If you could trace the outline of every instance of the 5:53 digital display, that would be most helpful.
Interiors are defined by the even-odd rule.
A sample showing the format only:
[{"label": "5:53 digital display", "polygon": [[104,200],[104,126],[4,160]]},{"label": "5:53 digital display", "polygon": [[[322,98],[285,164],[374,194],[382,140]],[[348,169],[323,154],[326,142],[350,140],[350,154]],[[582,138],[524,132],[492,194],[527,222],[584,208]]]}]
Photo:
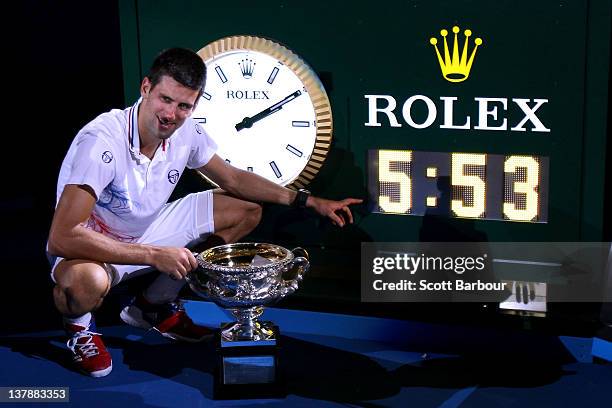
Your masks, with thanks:
[{"label": "5:53 digital display", "polygon": [[427,152],[407,150],[369,150],[368,155],[368,189],[373,212],[424,216],[429,215],[521,222],[544,223],[548,222],[548,173],[549,161],[547,157],[531,155],[503,155],[479,153]]}]

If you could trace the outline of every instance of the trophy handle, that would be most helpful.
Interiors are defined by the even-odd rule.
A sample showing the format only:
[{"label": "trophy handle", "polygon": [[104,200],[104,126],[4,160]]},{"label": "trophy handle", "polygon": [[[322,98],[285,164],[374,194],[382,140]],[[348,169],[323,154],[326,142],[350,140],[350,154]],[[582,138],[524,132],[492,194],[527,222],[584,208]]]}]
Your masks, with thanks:
[{"label": "trophy handle", "polygon": [[[185,277],[185,279],[188,284],[193,292],[202,297],[210,301],[210,295],[208,291],[208,287],[207,282],[203,282],[197,277],[203,275],[195,275],[191,270]],[[199,253],[193,252],[192,253],[197,260]],[[199,264],[196,269],[200,268]]]},{"label": "trophy handle", "polygon": [[301,247],[297,247],[290,251],[294,254],[293,260],[284,268],[283,275],[288,272],[296,271],[294,279],[283,279],[282,281],[281,296],[283,297],[293,293],[298,289],[299,283],[303,280],[303,276],[308,270],[310,266],[309,259],[309,255],[307,251]]}]

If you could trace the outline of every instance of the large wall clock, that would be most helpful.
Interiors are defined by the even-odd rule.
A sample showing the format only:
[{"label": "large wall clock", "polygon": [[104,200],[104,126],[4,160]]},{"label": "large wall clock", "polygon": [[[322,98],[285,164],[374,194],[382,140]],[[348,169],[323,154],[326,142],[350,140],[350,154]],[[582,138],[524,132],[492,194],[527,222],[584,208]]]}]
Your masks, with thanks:
[{"label": "large wall clock", "polygon": [[193,114],[193,118],[202,125],[219,146],[218,155],[232,165],[241,169],[254,172],[281,185],[297,188],[304,187],[316,176],[326,157],[332,138],[332,115],[329,99],[321,82],[313,69],[288,48],[272,40],[253,36],[231,36],[214,41],[198,51],[198,55],[205,61],[208,70],[205,90]]}]

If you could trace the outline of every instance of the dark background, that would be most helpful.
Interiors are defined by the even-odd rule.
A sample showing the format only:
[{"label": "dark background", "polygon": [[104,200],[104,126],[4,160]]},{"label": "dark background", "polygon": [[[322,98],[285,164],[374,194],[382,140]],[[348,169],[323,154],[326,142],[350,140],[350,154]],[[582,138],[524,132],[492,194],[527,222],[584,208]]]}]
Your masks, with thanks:
[{"label": "dark background", "polygon": [[[2,278],[0,282],[0,332],[40,330],[59,327],[59,316],[53,306],[48,264],[45,255],[46,239],[55,203],[56,180],[61,162],[73,138],[80,128],[99,114],[113,108],[122,108],[125,104],[123,82],[118,7],[114,1],[84,2],[75,1],[51,2],[23,1],[8,15],[17,22],[16,28],[5,34],[4,54],[3,59],[5,64],[3,114],[4,187],[0,201]],[[604,240],[612,239],[610,215],[606,214]],[[607,177],[606,191],[611,192],[611,177]],[[612,200],[607,196],[605,208],[612,208]],[[608,160],[606,175],[612,170]],[[609,144],[607,158],[612,157]]]},{"label": "dark background", "polygon": [[3,93],[4,121],[3,132],[5,185],[0,202],[2,278],[0,284],[1,330],[31,330],[59,327],[60,320],[53,307],[48,264],[45,255],[46,239],[55,204],[56,180],[62,160],[73,138],[80,128],[100,113],[124,106],[120,36],[117,4],[112,1],[85,2],[79,1],[46,2],[42,1],[22,1],[6,17],[15,20],[14,29],[4,35],[3,60],[8,73],[4,75]]}]

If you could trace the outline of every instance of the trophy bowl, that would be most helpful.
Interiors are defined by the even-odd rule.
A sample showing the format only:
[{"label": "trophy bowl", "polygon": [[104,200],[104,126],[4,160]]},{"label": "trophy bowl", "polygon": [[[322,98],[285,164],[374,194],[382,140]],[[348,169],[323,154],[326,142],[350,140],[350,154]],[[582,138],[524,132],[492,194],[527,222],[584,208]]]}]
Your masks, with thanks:
[{"label": "trophy bowl", "polygon": [[187,281],[191,288],[197,295],[231,311],[237,321],[225,326],[221,333],[221,342],[255,341],[260,342],[275,339],[272,323],[258,321],[265,306],[273,303],[296,291],[310,265],[308,254],[302,247],[290,250],[277,245],[266,243],[235,243],[218,246],[206,250],[195,256],[200,267],[187,275]]}]

